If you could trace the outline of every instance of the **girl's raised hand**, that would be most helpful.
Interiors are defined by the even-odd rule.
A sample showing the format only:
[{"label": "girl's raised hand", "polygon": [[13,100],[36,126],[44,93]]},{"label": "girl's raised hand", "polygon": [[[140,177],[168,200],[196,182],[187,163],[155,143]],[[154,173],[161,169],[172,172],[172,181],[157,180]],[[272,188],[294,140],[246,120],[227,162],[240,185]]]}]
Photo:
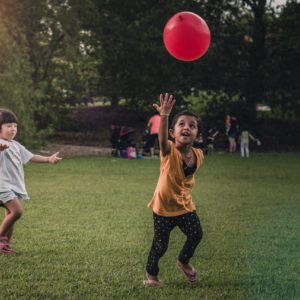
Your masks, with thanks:
[{"label": "girl's raised hand", "polygon": [[167,93],[163,94],[160,94],[160,105],[156,104],[153,104],[153,106],[157,111],[160,115],[170,115],[171,112],[176,100],[175,99],[173,96],[174,95],[170,95]]},{"label": "girl's raised hand", "polygon": [[58,152],[49,157],[49,163],[51,164],[55,164],[59,162],[59,161],[63,159],[57,155],[60,153]]}]

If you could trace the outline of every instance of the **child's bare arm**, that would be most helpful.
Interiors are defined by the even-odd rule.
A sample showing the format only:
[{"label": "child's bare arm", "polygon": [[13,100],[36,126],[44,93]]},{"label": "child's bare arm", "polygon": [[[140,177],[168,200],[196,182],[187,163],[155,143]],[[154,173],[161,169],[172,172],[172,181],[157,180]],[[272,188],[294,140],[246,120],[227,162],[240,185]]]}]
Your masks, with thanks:
[{"label": "child's bare arm", "polygon": [[251,139],[254,141],[256,141],[256,138],[252,135],[249,133],[250,140]]},{"label": "child's bare arm", "polygon": [[213,137],[216,137],[219,133],[219,131],[216,131],[213,135]]},{"label": "child's bare arm", "polygon": [[160,94],[160,105],[157,104],[153,104],[154,108],[157,110],[161,117],[160,122],[159,135],[159,139],[160,149],[162,153],[162,155],[166,155],[170,152],[170,148],[168,144],[168,118],[172,110],[173,106],[175,102],[174,96],[167,93],[164,94]]},{"label": "child's bare arm", "polygon": [[56,153],[50,156],[33,155],[33,156],[31,160],[32,162],[41,163],[46,163],[55,164],[59,162],[62,158],[58,156],[59,152]]}]

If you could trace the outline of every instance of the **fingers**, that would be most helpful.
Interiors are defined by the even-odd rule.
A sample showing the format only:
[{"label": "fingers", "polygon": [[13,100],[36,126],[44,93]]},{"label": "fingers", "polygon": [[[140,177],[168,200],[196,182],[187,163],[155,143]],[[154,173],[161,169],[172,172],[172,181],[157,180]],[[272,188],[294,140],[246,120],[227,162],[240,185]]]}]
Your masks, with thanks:
[{"label": "fingers", "polygon": [[165,113],[169,114],[172,109],[173,106],[175,102],[175,100],[174,96],[168,93],[163,93],[159,95],[160,103],[161,104],[153,104],[153,107],[160,113]]},{"label": "fingers", "polygon": [[153,104],[153,106],[159,113],[159,108],[160,108],[158,104]]},{"label": "fingers", "polygon": [[57,152],[51,156],[50,159],[50,163],[55,164],[59,162],[59,161],[63,159],[60,157],[58,157],[59,152]]},{"label": "fingers", "polygon": [[173,95],[168,93],[164,93],[166,94],[160,94],[160,100],[161,104],[164,103],[170,103],[174,102],[175,99]]},{"label": "fingers", "polygon": [[160,104],[161,106],[164,100],[164,95],[162,94],[160,94]]}]

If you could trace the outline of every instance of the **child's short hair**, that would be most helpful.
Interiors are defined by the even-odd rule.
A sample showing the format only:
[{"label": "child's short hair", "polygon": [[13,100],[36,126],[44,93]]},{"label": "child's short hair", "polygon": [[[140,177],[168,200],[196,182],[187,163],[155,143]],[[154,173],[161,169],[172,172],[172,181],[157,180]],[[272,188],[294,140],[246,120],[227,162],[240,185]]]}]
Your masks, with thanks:
[{"label": "child's short hair", "polygon": [[174,129],[175,125],[179,118],[180,117],[184,115],[189,116],[191,116],[195,118],[197,122],[198,128],[198,135],[199,135],[201,131],[201,127],[202,123],[200,118],[194,113],[190,111],[186,110],[184,110],[175,115],[172,120],[170,127],[170,129]]},{"label": "child's short hair", "polygon": [[11,111],[7,109],[4,109],[0,108],[0,128],[3,124],[10,123],[18,123],[18,120],[15,114]]}]

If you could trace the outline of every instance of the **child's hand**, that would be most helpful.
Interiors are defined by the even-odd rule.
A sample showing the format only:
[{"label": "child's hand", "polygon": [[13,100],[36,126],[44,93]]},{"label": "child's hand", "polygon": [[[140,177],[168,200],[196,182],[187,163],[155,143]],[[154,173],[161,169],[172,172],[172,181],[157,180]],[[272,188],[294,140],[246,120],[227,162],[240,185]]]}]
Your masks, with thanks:
[{"label": "child's hand", "polygon": [[0,151],[2,151],[8,148],[9,146],[5,144],[0,144]]},{"label": "child's hand", "polygon": [[157,111],[160,115],[170,115],[171,112],[176,100],[175,99],[173,96],[174,95],[170,95],[167,93],[163,94],[160,94],[160,105],[156,104],[153,104],[153,106]]},{"label": "child's hand", "polygon": [[48,160],[50,164],[55,164],[59,162],[59,161],[63,159],[60,157],[58,157],[59,152],[56,153],[49,157],[49,160]]},{"label": "child's hand", "polygon": [[0,138],[0,151],[2,151],[8,148],[9,148],[10,143],[8,143],[10,142]]}]

